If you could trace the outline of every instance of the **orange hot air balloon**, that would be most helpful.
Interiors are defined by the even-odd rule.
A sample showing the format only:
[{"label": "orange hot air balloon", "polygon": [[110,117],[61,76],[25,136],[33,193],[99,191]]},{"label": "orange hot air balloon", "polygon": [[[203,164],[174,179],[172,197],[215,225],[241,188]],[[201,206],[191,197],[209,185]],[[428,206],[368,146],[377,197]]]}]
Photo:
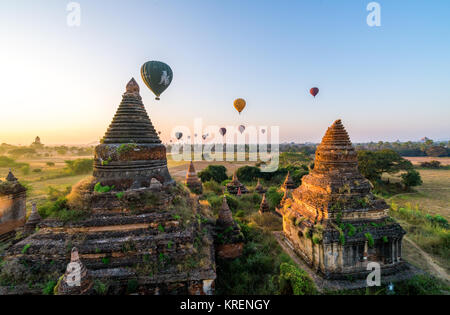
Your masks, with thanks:
[{"label": "orange hot air balloon", "polygon": [[239,113],[240,114],[244,109],[246,105],[246,101],[244,99],[240,98],[239,98],[234,101],[234,106]]},{"label": "orange hot air balloon", "polygon": [[319,88],[315,87],[314,87],[310,89],[310,94],[314,96],[315,99],[316,96],[319,92]]}]

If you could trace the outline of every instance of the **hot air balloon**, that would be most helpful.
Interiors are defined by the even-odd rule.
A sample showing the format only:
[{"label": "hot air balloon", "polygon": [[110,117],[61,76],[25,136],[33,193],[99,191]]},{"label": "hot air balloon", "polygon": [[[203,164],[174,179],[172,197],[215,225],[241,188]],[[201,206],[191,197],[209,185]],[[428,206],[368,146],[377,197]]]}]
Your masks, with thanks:
[{"label": "hot air balloon", "polygon": [[219,129],[219,133],[223,136],[225,136],[226,132],[227,132],[226,128],[223,127]]},{"label": "hot air balloon", "polygon": [[240,133],[242,134],[245,130],[246,129],[244,125],[240,125],[238,129],[239,129]]},{"label": "hot air balloon", "polygon": [[180,132],[176,132],[175,135],[178,140],[180,140],[183,136],[184,135]]},{"label": "hot air balloon", "polygon": [[319,88],[315,87],[314,87],[310,89],[310,94],[314,96],[315,99],[316,96],[319,92]]},{"label": "hot air balloon", "polygon": [[192,138],[190,137],[192,136],[188,136],[188,139]]},{"label": "hot air balloon", "polygon": [[208,135],[204,135],[202,136],[203,140],[206,140],[207,136]]},{"label": "hot air balloon", "polygon": [[170,67],[166,64],[162,62],[156,61],[149,61],[144,64],[141,68],[141,75],[144,82],[147,86],[156,96],[156,100],[160,100],[160,96],[167,88],[171,84],[173,77],[173,73]]},{"label": "hot air balloon", "polygon": [[242,112],[246,105],[246,101],[244,99],[240,98],[239,98],[234,101],[234,106],[239,113],[240,114]]},{"label": "hot air balloon", "polygon": [[261,130],[262,134],[265,134],[266,130],[264,129]]},{"label": "hot air balloon", "polygon": [[161,131],[158,131],[158,134],[161,135]]}]

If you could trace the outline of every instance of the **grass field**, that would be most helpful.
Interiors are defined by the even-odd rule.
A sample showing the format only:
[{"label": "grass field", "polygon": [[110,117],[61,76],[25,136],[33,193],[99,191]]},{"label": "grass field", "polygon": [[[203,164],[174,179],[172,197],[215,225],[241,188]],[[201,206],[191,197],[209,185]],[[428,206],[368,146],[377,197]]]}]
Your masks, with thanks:
[{"label": "grass field", "polygon": [[[450,221],[450,170],[446,169],[428,169],[418,168],[423,184],[414,188],[415,192],[412,192],[396,195],[386,200],[389,204],[395,203],[400,207],[409,207],[417,209],[426,214],[435,215],[439,215]],[[450,257],[444,257],[447,255],[436,255],[428,244],[433,243],[433,236],[423,232],[416,226],[404,220],[397,218],[400,224],[409,232],[406,236],[407,239],[403,242],[403,253],[404,259],[424,270],[429,272],[443,279],[449,280],[450,266]],[[423,161],[439,160],[443,166],[447,164],[450,159],[446,158],[407,158],[417,165]],[[399,180],[398,177],[388,176],[391,181]],[[413,245],[418,245],[419,249]],[[439,265],[435,268],[433,265]]]},{"label": "grass field", "polygon": [[395,201],[394,202],[402,206],[409,202],[414,206],[418,206],[422,212],[434,215],[438,214],[450,221],[450,170],[442,169],[435,170],[419,169],[420,174],[423,182],[422,186],[415,187],[416,192],[400,194],[392,197],[387,200],[389,202]]}]

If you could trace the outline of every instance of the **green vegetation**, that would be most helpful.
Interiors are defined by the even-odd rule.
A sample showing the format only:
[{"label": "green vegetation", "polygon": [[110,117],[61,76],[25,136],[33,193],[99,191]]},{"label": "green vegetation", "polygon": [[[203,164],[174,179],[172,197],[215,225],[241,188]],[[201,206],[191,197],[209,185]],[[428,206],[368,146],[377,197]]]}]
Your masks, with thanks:
[{"label": "green vegetation", "polygon": [[23,247],[22,252],[22,254],[26,254],[28,250],[31,246],[31,244],[27,244]]},{"label": "green vegetation", "polygon": [[314,283],[307,273],[304,271],[291,264],[285,263],[281,263],[280,268],[279,282],[280,292],[278,293],[285,295],[310,295],[317,294],[317,290]]},{"label": "green vegetation", "polygon": [[134,143],[129,143],[127,144],[121,144],[116,150],[119,155],[125,154],[129,152],[134,150],[138,146]]},{"label": "green vegetation", "polygon": [[[370,151],[360,150],[362,151],[358,151],[358,168],[365,177],[370,180],[374,187],[374,192],[384,196],[388,196],[406,191],[410,191],[412,187],[422,185],[422,180],[420,174],[413,168],[413,164],[399,155],[398,153],[392,150]],[[401,183],[392,183],[389,181],[382,181],[382,174],[389,174],[391,175],[400,174]]]},{"label": "green vegetation", "polygon": [[99,182],[98,181],[94,187],[94,191],[100,193],[105,193],[110,192],[113,188],[114,190],[114,185],[112,186],[101,186],[103,185]]},{"label": "green vegetation", "polygon": [[95,280],[93,289],[97,295],[105,295],[107,293],[108,289],[108,285],[105,283],[99,280]]},{"label": "green vegetation", "polygon": [[427,274],[418,274],[407,280],[403,281],[394,282],[394,291],[390,292],[387,285],[383,285],[379,287],[375,287],[373,291],[368,288],[365,288],[353,290],[327,291],[324,292],[325,295],[409,295],[413,296],[422,295],[443,295],[450,293],[450,287],[442,281]]},{"label": "green vegetation", "polygon": [[0,167],[15,168],[22,168],[28,166],[29,169],[29,164],[25,163],[19,163],[17,162],[12,158],[5,156],[0,156]]},{"label": "green vegetation", "polygon": [[370,232],[365,233],[364,235],[368,242],[369,247],[373,247],[374,245],[374,241],[373,237]]},{"label": "green vegetation", "polygon": [[428,252],[446,259],[450,256],[450,227],[448,221],[440,215],[432,215],[423,213],[418,207],[414,208],[408,202],[404,207],[400,207],[392,201],[390,215],[393,217],[405,222],[407,224],[402,224],[408,233],[408,237],[410,238],[423,249]]},{"label": "green vegetation", "polygon": [[202,182],[207,182],[212,180],[218,183],[220,183],[227,179],[228,179],[227,173],[227,169],[224,166],[220,165],[208,165],[206,168],[198,173],[198,177],[200,178]]},{"label": "green vegetation", "polygon": [[311,279],[296,267],[287,254],[280,247],[270,231],[261,228],[253,224],[239,223],[246,242],[244,246],[244,251],[242,256],[233,260],[227,260],[217,259],[217,267],[216,294],[233,295],[293,294],[298,293],[311,294],[315,292]]},{"label": "green vegetation", "polygon": [[53,295],[55,286],[56,286],[57,282],[55,280],[52,280],[48,281],[42,290],[42,294],[45,295]]},{"label": "green vegetation", "polygon": [[116,196],[118,199],[122,199],[125,193],[123,192],[118,192],[117,194],[116,192]]},{"label": "green vegetation", "polygon": [[64,222],[70,222],[77,221],[81,219],[86,216],[86,211],[76,210],[70,209],[67,203],[67,197],[60,197],[54,201],[50,200],[38,207],[38,211],[40,215],[44,219],[48,217],[54,218],[60,220]]},{"label": "green vegetation", "polygon": [[93,159],[77,159],[73,160],[69,160],[65,161],[68,171],[70,175],[74,175],[87,174],[92,172],[93,168]]}]

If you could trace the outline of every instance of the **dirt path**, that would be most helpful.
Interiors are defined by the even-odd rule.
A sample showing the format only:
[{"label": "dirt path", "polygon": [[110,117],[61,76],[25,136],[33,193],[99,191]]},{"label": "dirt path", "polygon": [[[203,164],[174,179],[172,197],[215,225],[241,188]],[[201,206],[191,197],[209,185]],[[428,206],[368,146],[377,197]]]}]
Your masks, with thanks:
[{"label": "dirt path", "polygon": [[445,279],[445,280],[450,282],[450,278],[446,271],[441,267],[435,263],[433,259],[429,254],[424,251],[417,245],[411,240],[406,236],[403,239],[409,243],[412,246],[421,254],[428,264],[440,278]]}]

